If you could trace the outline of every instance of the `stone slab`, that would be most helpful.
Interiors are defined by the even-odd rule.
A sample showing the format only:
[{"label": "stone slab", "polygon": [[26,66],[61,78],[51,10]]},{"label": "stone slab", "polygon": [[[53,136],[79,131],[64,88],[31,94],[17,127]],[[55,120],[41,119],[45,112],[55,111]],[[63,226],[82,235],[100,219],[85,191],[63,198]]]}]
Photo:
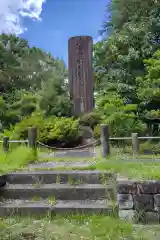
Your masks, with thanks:
[{"label": "stone slab", "polygon": [[121,194],[137,194],[135,193],[142,194],[156,194],[160,193],[160,181],[156,181],[150,180],[142,181],[128,180],[120,181],[122,180],[118,181],[118,193]]},{"label": "stone slab", "polygon": [[7,178],[7,182],[11,184],[29,184],[42,183],[46,184],[57,183],[67,183],[73,181],[71,182],[83,183],[94,184],[98,184],[103,183],[104,180],[106,184],[107,183],[116,183],[116,179],[117,175],[113,173],[105,171],[99,171],[95,170],[93,171],[87,170],[81,171],[77,170],[71,171],[51,171],[47,170],[49,171],[31,171],[17,172],[8,174]]},{"label": "stone slab", "polygon": [[2,189],[0,189],[0,196],[4,199],[32,199],[36,197],[44,198],[48,198],[53,197],[56,199],[63,200],[88,200],[86,199],[95,200],[99,200],[103,199],[114,200],[115,202],[116,196],[115,185],[111,185],[93,184],[82,184],[78,185],[62,184],[31,184],[33,185],[27,184],[14,184],[16,185],[9,184],[11,185],[6,186]]},{"label": "stone slab", "polygon": [[144,224],[144,223],[147,224],[158,224],[160,223],[159,218],[159,216],[157,212],[146,212],[146,213],[143,220],[139,221],[137,213],[135,210],[120,210],[119,213],[119,217],[124,220],[129,221],[130,221],[135,224],[141,224],[139,223]]},{"label": "stone slab", "polygon": [[118,209],[114,204],[114,206],[108,202],[100,201],[56,201],[58,202],[52,204],[42,200],[40,202],[26,201],[21,200],[19,201],[15,200],[17,201],[12,201],[1,204],[0,205],[0,216],[2,217],[6,216],[25,215],[37,215],[50,214],[52,215],[59,214],[103,214],[113,216],[118,216]]},{"label": "stone slab", "polygon": [[133,198],[131,194],[119,194],[118,193],[117,198],[119,205],[119,209],[122,210],[129,210],[133,209]]},{"label": "stone slab", "polygon": [[134,209],[137,210],[153,211],[154,211],[154,202],[153,195],[141,194],[143,195],[134,195],[133,197]]}]

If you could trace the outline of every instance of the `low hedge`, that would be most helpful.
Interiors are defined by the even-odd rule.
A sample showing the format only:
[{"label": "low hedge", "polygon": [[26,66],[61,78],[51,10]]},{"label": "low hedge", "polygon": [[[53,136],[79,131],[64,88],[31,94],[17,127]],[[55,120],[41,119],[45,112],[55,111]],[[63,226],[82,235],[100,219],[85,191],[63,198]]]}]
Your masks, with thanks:
[{"label": "low hedge", "polygon": [[79,120],[72,118],[62,117],[58,117],[52,116],[54,117],[45,118],[42,116],[30,116],[32,117],[25,118],[20,122],[16,124],[14,128],[9,131],[7,130],[2,134],[1,135],[1,139],[5,134],[5,136],[9,136],[10,139],[27,139],[28,137],[28,128],[33,126],[38,128],[38,140],[43,143],[51,146],[62,147],[73,147],[81,143],[81,136],[79,130]]}]

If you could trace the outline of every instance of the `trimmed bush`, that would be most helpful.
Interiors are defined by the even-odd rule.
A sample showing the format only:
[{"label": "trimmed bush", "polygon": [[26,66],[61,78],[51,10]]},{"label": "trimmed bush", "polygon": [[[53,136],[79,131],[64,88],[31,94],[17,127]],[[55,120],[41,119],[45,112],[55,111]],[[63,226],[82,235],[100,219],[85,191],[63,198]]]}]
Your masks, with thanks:
[{"label": "trimmed bush", "polygon": [[100,125],[97,125],[94,129],[94,137],[95,139],[99,139],[101,134],[100,131],[101,133]]},{"label": "trimmed bush", "polygon": [[92,128],[93,130],[95,126],[99,124],[100,124],[101,120],[101,118],[99,114],[94,112],[90,112],[92,113],[88,113],[84,115],[80,118],[80,124],[83,126],[88,126]]},{"label": "trimmed bush", "polygon": [[51,146],[64,147],[71,147],[75,146],[81,142],[81,139],[79,131],[79,120],[76,120],[72,118],[63,117],[59,118],[60,117],[54,117],[44,118],[44,117],[40,115],[38,116],[33,116],[26,118],[23,119],[20,123],[16,124],[14,128],[10,134],[11,137],[12,135],[12,139],[27,139],[28,137],[28,127],[32,127],[33,126],[38,128],[38,140],[43,143]]}]

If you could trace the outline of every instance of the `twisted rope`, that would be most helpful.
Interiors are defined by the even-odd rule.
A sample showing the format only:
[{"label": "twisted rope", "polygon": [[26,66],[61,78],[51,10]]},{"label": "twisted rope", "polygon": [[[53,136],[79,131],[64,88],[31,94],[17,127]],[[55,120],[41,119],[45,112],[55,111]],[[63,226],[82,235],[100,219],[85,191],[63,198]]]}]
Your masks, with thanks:
[{"label": "twisted rope", "polygon": [[58,148],[49,146],[42,143],[38,141],[37,143],[41,146],[54,150],[58,150],[62,151],[69,150],[74,150],[72,151],[80,149],[84,149],[88,147],[96,146],[100,144],[100,139],[96,140],[94,142],[84,145],[72,148]]}]

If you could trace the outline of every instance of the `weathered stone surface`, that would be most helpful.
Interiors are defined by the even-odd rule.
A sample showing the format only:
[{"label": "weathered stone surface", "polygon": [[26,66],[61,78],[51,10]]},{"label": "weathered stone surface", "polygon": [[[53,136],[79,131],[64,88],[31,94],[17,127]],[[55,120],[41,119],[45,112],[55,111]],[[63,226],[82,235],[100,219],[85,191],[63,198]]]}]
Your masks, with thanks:
[{"label": "weathered stone surface", "polygon": [[85,112],[90,112],[93,110],[94,104],[93,90],[94,86],[93,75],[92,61],[93,49],[93,41],[92,37],[88,36],[77,36],[69,39],[68,45],[69,53],[69,77],[70,95],[71,99],[73,102],[73,107],[74,111],[73,114],[78,115],[79,115]]},{"label": "weathered stone surface", "polygon": [[119,212],[119,216],[121,219],[133,222],[135,224],[145,224],[143,223],[148,224],[159,224],[159,218],[158,213],[154,212],[146,212],[143,217],[144,218],[139,218],[139,213],[137,211],[133,210],[120,210]]},{"label": "weathered stone surface", "polygon": [[115,183],[116,185],[116,174],[110,172],[102,171],[93,171],[87,170],[81,171],[77,170],[75,171],[71,170],[73,171],[40,171],[20,172],[12,173],[8,174],[7,178],[7,182],[11,184],[34,184],[39,183],[43,184],[62,183],[67,183],[71,181],[75,183],[76,182],[80,184],[81,183],[95,184],[106,183],[110,184]]},{"label": "weathered stone surface", "polygon": [[5,199],[31,199],[35,197],[37,197],[45,199],[50,197],[54,197],[55,199],[64,200],[88,200],[86,199],[95,200],[107,199],[110,200],[115,200],[116,198],[115,194],[116,194],[114,185],[106,186],[108,185],[96,184],[83,184],[75,185],[75,183],[71,183],[69,184],[37,184],[33,185],[25,184],[7,185],[4,189],[0,189],[0,195]]},{"label": "weathered stone surface", "polygon": [[18,201],[5,202],[2,204],[0,204],[0,217],[18,215],[30,216],[31,215],[45,215],[50,214],[52,215],[59,214],[104,214],[114,216],[118,216],[118,210],[117,206],[113,206],[111,202],[107,204],[105,202],[101,201],[56,201],[55,203],[51,203],[43,200],[41,200],[38,202],[21,200],[20,202]]},{"label": "weathered stone surface", "polygon": [[119,213],[119,217],[124,220],[131,221],[135,220],[134,219],[135,211],[133,210],[120,210]]},{"label": "weathered stone surface", "polygon": [[5,186],[7,181],[7,175],[1,175],[0,178],[0,188]]},{"label": "weathered stone surface", "polygon": [[121,194],[131,194],[131,193],[135,194],[137,190],[137,184],[133,181],[118,181],[118,193]]},{"label": "weathered stone surface", "polygon": [[159,214],[156,212],[146,212],[145,216],[146,224],[152,224],[150,223],[154,224],[152,223],[156,224],[159,224]]},{"label": "weathered stone surface", "polygon": [[154,206],[156,210],[158,209],[159,211],[160,205],[160,194],[156,194],[155,196],[154,194]]},{"label": "weathered stone surface", "polygon": [[128,193],[136,194],[136,191],[139,194],[156,194],[160,193],[160,181],[140,181],[134,182],[136,181],[131,181],[127,180],[129,181],[119,181],[118,184],[118,193],[123,194],[130,194]]},{"label": "weathered stone surface", "polygon": [[131,194],[118,194],[117,198],[119,205],[119,209],[123,209],[124,210],[129,209],[127,210],[132,209],[133,209],[133,198]]},{"label": "weathered stone surface", "polygon": [[145,181],[139,184],[140,193],[151,194],[156,194],[160,193],[160,181]]},{"label": "weathered stone surface", "polygon": [[153,195],[150,195],[144,194],[142,195],[133,195],[134,209],[139,210],[151,211],[154,210],[154,202]]}]

